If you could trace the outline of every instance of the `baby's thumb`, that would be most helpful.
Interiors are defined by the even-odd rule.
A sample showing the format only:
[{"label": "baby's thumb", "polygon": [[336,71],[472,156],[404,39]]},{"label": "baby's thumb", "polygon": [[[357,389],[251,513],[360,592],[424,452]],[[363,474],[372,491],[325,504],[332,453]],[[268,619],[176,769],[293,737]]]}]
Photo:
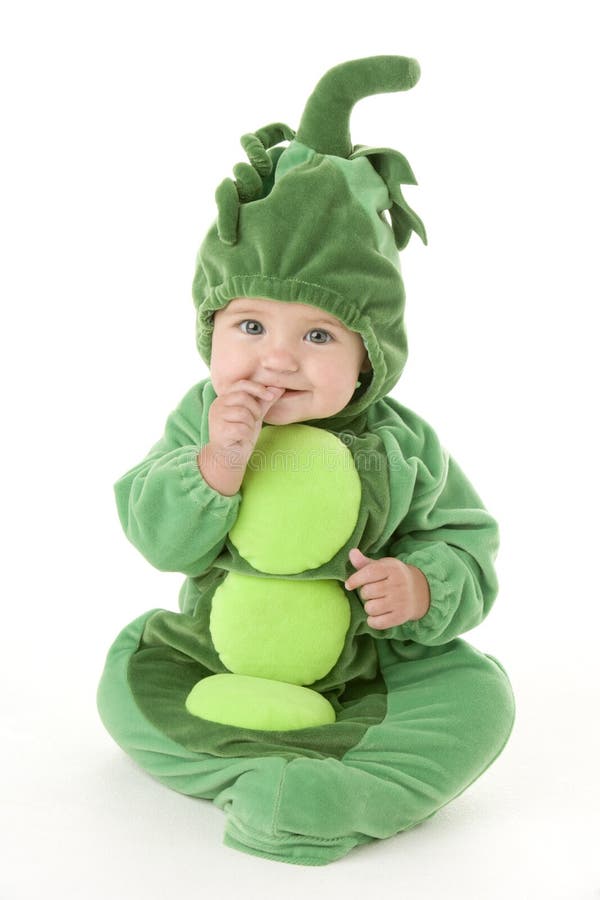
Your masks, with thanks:
[{"label": "baby's thumb", "polygon": [[366,556],[357,548],[352,548],[349,553],[349,557],[352,564],[355,568],[359,569],[363,567],[373,561]]}]

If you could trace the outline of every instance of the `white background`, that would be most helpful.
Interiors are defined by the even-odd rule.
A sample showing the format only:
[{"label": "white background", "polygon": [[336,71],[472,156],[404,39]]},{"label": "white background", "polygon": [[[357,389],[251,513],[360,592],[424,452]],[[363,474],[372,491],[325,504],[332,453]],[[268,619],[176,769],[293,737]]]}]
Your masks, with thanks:
[{"label": "white background", "polygon": [[[513,898],[571,900],[600,896],[598,829],[598,456],[598,75],[593,3],[511,2],[249,3],[57,2],[3,3],[0,24],[3,453],[3,624],[0,795],[2,801],[0,889],[1,900],[44,897],[146,900],[167,896],[303,897],[321,888],[331,896],[364,897],[385,892],[406,898]],[[196,249],[215,216],[214,189],[244,157],[239,136],[276,120],[297,128],[306,100],[324,71],[344,60],[378,54],[405,54],[419,59],[423,76],[414,91],[360,100],[350,120],[353,143],[390,146],[406,154],[420,184],[404,194],[428,227],[429,247],[413,237],[402,255],[411,356],[394,396],[432,423],[501,524],[500,594],[490,617],[466,638],[505,664],[517,698],[517,723],[504,755],[463,796],[415,831],[358,850],[325,869],[293,867],[238,853],[221,845],[224,815],[208,803],[173,794],[137,769],[104,732],[95,710],[95,689],[109,645],[124,625],[153,606],[175,609],[182,575],[155,571],[125,539],[117,518],[111,485],[160,438],[166,417],[188,389],[207,374],[195,348],[191,284]]]}]

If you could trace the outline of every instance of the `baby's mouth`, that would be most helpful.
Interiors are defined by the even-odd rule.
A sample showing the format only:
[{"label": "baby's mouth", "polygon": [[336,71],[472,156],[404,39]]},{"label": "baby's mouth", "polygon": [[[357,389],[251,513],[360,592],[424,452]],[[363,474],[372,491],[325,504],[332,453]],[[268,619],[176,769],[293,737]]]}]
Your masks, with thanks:
[{"label": "baby's mouth", "polygon": [[306,392],[302,390],[290,389],[286,389],[282,395],[279,399],[283,399],[287,397],[295,397]]},{"label": "baby's mouth", "polygon": [[294,396],[307,392],[302,389],[294,389],[285,387],[281,385],[272,385],[266,384],[267,388],[274,390],[282,390],[283,392],[278,399],[288,396]]}]

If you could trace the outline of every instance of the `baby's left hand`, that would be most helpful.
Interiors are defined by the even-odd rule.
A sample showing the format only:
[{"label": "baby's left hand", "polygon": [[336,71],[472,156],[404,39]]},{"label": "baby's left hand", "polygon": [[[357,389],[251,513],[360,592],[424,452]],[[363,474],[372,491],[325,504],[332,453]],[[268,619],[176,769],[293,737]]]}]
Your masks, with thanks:
[{"label": "baby's left hand", "polygon": [[375,560],[369,559],[357,548],[353,548],[349,554],[350,563],[358,570],[346,580],[345,587],[349,590],[360,588],[359,597],[364,603],[365,610],[368,614],[367,623],[373,629],[384,629],[422,618],[428,611],[430,604],[430,595],[428,582],[421,570],[392,557],[387,557]]}]

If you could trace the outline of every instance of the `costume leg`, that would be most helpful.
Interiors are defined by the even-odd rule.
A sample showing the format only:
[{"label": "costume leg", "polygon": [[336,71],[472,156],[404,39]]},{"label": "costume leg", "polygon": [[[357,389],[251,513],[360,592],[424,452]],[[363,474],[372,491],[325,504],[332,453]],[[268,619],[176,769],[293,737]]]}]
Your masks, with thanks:
[{"label": "costume leg", "polygon": [[276,786],[260,772],[244,774],[232,787],[216,797],[214,802],[229,813],[224,842],[243,851],[291,863],[324,864],[340,857],[355,846],[377,838],[387,838],[426,819],[466,789],[488,768],[506,744],[514,722],[514,700],[510,683],[500,664],[459,638],[439,648],[383,640],[378,642],[382,669],[388,688],[388,712],[383,721],[367,730],[362,740],[340,760],[299,758],[286,762]]},{"label": "costume leg", "polygon": [[513,726],[514,702],[508,678],[498,663],[462,640],[431,648],[382,640],[377,642],[382,670],[389,694],[386,718],[366,731],[361,741],[342,757],[284,759],[276,755],[224,758],[189,750],[153,726],[140,710],[128,685],[127,672],[129,660],[138,647],[146,623],[154,609],[126,627],[112,646],[98,690],[98,707],[106,728],[121,747],[151,775],[173,789],[195,797],[212,800],[229,815],[224,836],[225,844],[248,853],[290,863],[318,865],[338,859],[360,844],[405,830],[433,814],[480,776],[502,750]]}]

